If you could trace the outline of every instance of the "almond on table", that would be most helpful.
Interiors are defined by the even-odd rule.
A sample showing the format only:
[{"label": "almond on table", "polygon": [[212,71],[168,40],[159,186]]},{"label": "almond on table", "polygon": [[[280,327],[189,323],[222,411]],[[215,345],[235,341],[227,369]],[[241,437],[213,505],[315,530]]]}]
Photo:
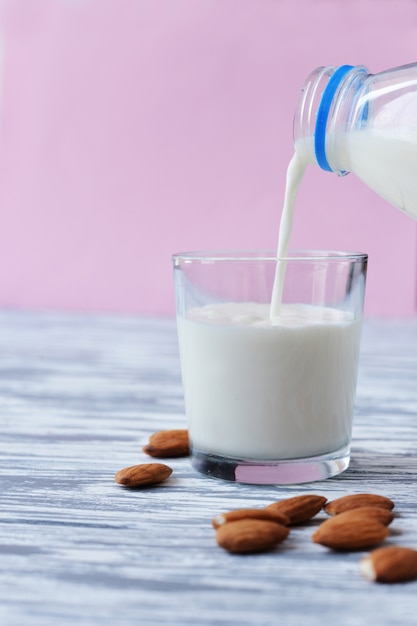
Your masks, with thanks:
[{"label": "almond on table", "polygon": [[321,523],[312,536],[313,542],[318,543],[334,550],[343,551],[352,551],[371,548],[376,546],[384,541],[389,534],[387,526],[374,519],[357,517],[355,521],[346,520],[340,515],[328,519]]},{"label": "almond on table", "polygon": [[159,463],[147,463],[128,467],[118,471],[115,475],[114,480],[119,484],[131,488],[138,488],[157,484],[167,479],[171,474],[173,470],[167,465]]},{"label": "almond on table", "polygon": [[188,429],[173,429],[171,430],[165,430],[157,432],[151,435],[148,443],[142,449],[145,453],[153,457],[162,458],[173,458],[187,456],[189,455],[189,444]]},{"label": "almond on table", "polygon": [[375,550],[361,560],[360,565],[360,571],[364,577],[372,581],[388,583],[405,582],[417,578],[417,550],[400,546],[388,546]]},{"label": "almond on table", "polygon": [[327,503],[324,510],[330,515],[337,515],[342,512],[352,509],[364,506],[370,506],[381,507],[390,510],[394,509],[394,502],[388,497],[376,494],[366,493],[359,494],[353,494],[341,497]]},{"label": "almond on table", "polygon": [[232,553],[243,554],[262,552],[273,549],[287,537],[289,533],[289,528],[278,523],[265,520],[245,519],[235,521],[229,522],[220,526],[216,532],[216,540],[219,546]]},{"label": "almond on table", "polygon": [[336,518],[353,523],[361,518],[369,519],[373,519],[387,526],[393,521],[394,515],[391,510],[378,506],[363,506],[352,509],[349,509],[338,514]]},{"label": "almond on table", "polygon": [[323,496],[312,494],[303,495],[292,497],[272,503],[265,508],[269,510],[286,515],[289,519],[290,525],[300,524],[309,520],[317,514],[322,509],[328,499]]}]

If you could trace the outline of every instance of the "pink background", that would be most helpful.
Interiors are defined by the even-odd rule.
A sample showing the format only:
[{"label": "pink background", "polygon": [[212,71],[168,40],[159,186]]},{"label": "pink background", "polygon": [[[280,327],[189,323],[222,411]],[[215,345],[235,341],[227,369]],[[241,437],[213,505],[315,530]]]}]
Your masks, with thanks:
[{"label": "pink background", "polygon": [[[283,197],[286,168],[293,151],[292,122],[298,92],[309,72],[319,65],[366,64],[372,72],[417,60],[417,2],[411,0],[83,0],[2,0],[1,11],[2,70],[0,88],[0,306],[172,315],[174,307],[170,253],[192,249],[275,247]],[[299,195],[291,247],[351,249],[370,253],[366,313],[375,316],[408,316],[416,314],[416,223],[386,203],[351,175],[341,180],[310,165]]]}]

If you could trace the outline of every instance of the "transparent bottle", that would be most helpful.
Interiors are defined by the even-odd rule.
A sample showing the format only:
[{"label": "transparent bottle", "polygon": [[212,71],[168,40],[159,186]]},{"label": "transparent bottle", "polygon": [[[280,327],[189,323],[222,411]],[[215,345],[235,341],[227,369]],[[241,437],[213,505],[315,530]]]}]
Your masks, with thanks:
[{"label": "transparent bottle", "polygon": [[300,95],[294,118],[294,142],[296,151],[305,161],[319,165],[324,170],[343,175],[352,172],[387,201],[417,220],[417,62],[371,75],[365,66],[328,66],[315,69],[306,80]]}]

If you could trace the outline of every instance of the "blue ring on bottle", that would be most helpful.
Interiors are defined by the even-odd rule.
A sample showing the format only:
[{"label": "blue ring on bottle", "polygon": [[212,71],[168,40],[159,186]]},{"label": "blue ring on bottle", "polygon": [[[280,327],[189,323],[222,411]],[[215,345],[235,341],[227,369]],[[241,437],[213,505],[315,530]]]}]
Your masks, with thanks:
[{"label": "blue ring on bottle", "polygon": [[343,65],[336,70],[331,77],[322,95],[317,114],[315,130],[314,143],[315,153],[318,165],[324,170],[332,172],[332,169],[327,160],[325,148],[325,144],[326,130],[330,107],[336,91],[344,77],[354,66],[348,65]]}]

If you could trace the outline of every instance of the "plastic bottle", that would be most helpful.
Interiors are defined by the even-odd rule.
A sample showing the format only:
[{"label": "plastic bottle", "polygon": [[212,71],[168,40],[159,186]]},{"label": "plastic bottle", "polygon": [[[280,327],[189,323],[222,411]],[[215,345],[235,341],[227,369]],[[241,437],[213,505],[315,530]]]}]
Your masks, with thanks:
[{"label": "plastic bottle", "polygon": [[307,162],[319,165],[322,169],[342,175],[352,172],[366,184],[389,202],[417,220],[417,62],[372,75],[365,66],[320,67],[313,71],[307,79],[301,92],[294,120],[294,140],[296,152]]}]

